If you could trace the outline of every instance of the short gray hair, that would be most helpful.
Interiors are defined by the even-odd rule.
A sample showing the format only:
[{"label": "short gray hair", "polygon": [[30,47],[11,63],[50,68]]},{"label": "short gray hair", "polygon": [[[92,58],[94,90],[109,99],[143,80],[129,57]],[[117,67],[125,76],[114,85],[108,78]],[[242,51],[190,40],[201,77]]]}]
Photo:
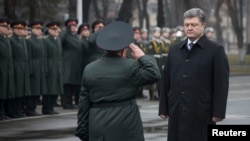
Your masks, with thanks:
[{"label": "short gray hair", "polygon": [[193,8],[191,9],[190,9],[185,12],[184,13],[183,18],[186,19],[184,18],[189,18],[198,17],[199,18],[201,23],[205,23],[205,14],[203,10],[199,8]]}]

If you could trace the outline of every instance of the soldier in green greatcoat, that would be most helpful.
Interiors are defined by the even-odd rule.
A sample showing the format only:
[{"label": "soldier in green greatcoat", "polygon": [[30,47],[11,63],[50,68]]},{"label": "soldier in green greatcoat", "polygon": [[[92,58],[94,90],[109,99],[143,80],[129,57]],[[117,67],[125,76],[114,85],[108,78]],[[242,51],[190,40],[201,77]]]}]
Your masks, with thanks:
[{"label": "soldier in green greatcoat", "polygon": [[62,52],[63,54],[61,40],[59,37],[60,23],[55,21],[51,21],[53,22],[49,22],[46,26],[48,29],[48,35],[44,40],[44,45],[46,49],[47,61],[47,68],[48,70],[46,79],[47,81],[47,93],[43,95],[42,104],[42,113],[46,115],[49,115],[58,114],[58,112],[54,111],[54,107],[58,96],[63,94],[63,59]]},{"label": "soldier in green greatcoat", "polygon": [[26,96],[30,96],[31,95],[30,88],[30,69],[29,62],[28,49],[26,43],[26,42],[23,36],[26,29],[26,22],[24,21],[15,21],[11,23],[11,26],[13,30],[13,35],[10,39],[10,43],[12,48],[13,60],[14,64],[15,86],[15,98],[12,102],[12,104],[8,104],[8,107],[13,110],[9,110],[9,113],[10,117],[17,118],[24,117],[26,116],[23,110],[25,99]]},{"label": "soldier in green greatcoat", "polygon": [[9,119],[8,115],[8,111],[5,105],[7,105],[8,100],[9,100],[13,99],[14,95],[14,89],[15,91],[14,82],[14,75],[12,53],[12,49],[10,45],[9,38],[7,37],[9,28],[10,21],[8,19],[4,18],[0,18],[0,79],[0,120],[4,120]]},{"label": "soldier in green greatcoat", "polygon": [[31,94],[30,96],[26,96],[25,100],[26,100],[25,112],[27,116],[37,116],[41,115],[36,112],[37,102],[38,100],[42,95],[47,93],[46,76],[47,71],[48,73],[47,64],[47,58],[45,48],[43,41],[43,37],[42,33],[43,23],[42,21],[32,21],[29,25],[29,26],[31,30],[31,36],[26,40],[28,49],[29,49],[30,67],[31,72],[30,73],[31,90]]},{"label": "soldier in green greatcoat", "polygon": [[[135,100],[139,87],[158,81],[161,75],[154,59],[144,54],[144,53],[139,47],[134,44],[131,44],[133,39],[133,31],[130,25],[124,22],[119,21],[111,23],[104,27],[99,33],[96,40],[97,45],[108,52],[101,58],[87,65],[83,73],[80,99],[79,103],[78,124],[75,135],[79,137],[83,141],[145,141],[142,122],[139,110]],[[125,53],[125,48],[129,46],[132,54],[132,58],[126,58]]]},{"label": "soldier in green greatcoat", "polygon": [[69,19],[65,21],[66,30],[67,30],[64,36],[61,40],[62,40],[63,58],[63,65],[64,93],[62,96],[62,107],[65,109],[73,109],[78,107],[72,102],[74,97],[77,101],[79,97],[81,79],[81,75],[83,70],[82,55],[82,51],[83,51],[82,47],[81,40],[77,34],[77,28],[78,20],[75,18],[69,18]]},{"label": "soldier in green greatcoat", "polygon": [[89,30],[90,26],[88,23],[82,23],[78,28],[77,33],[79,36],[81,40],[83,45],[88,48],[89,47],[89,43],[90,29]]},{"label": "soldier in green greatcoat", "polygon": [[89,46],[88,51],[90,58],[89,56],[89,61],[88,63],[95,61],[95,60],[100,58],[101,57],[105,54],[105,51],[104,50],[99,48],[96,44],[96,38],[98,34],[99,31],[105,26],[105,22],[103,20],[99,19],[98,19],[94,21],[91,26],[92,32],[89,37]]},{"label": "soldier in green greatcoat", "polygon": [[[91,61],[90,59],[91,55],[93,55],[90,51],[92,50],[89,50],[90,48],[89,38],[90,34],[90,25],[88,23],[84,23],[80,25],[77,32],[81,40],[82,48],[83,49],[82,54],[83,52],[82,58],[83,70],[87,64]],[[75,101],[76,104],[78,104],[78,101]]]}]

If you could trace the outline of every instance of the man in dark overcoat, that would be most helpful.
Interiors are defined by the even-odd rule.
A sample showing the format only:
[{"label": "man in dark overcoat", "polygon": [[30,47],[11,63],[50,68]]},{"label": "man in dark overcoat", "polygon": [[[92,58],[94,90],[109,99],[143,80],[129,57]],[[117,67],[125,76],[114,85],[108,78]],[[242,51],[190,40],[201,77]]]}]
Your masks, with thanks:
[{"label": "man in dark overcoat", "polygon": [[[76,130],[76,135],[83,141],[96,141],[100,140],[113,141],[144,141],[143,127],[138,107],[135,100],[139,88],[144,85],[158,81],[161,75],[154,59],[144,54],[142,50],[138,46],[131,44],[133,39],[133,31],[130,25],[124,22],[116,21],[118,22],[111,23],[104,27],[98,34],[96,42],[99,47],[107,51],[107,53],[101,58],[87,65],[83,73],[81,92],[79,104],[78,121],[78,126]],[[125,48],[130,46],[133,59],[125,57]]]},{"label": "man in dark overcoat", "polygon": [[73,109],[77,107],[73,104],[73,99],[74,97],[77,101],[79,98],[80,88],[82,69],[83,71],[82,54],[82,47],[81,40],[77,34],[77,28],[78,20],[74,18],[70,18],[64,22],[67,29],[66,33],[62,39],[63,59],[63,69],[64,89],[64,93],[62,96],[62,107],[65,109]]},{"label": "man in dark overcoat", "polygon": [[184,41],[181,41],[171,46],[166,61],[161,82],[160,97],[159,112],[159,116],[164,119],[168,119],[168,141],[207,141],[207,131],[209,123],[213,125],[225,118],[229,83],[229,69],[228,60],[224,50],[224,47],[208,39],[203,33],[205,26],[205,14],[200,8],[192,8],[184,13],[184,20],[185,34],[188,38]]},{"label": "man in dark overcoat", "polygon": [[23,35],[24,35],[26,29],[26,25],[27,25],[25,21],[15,21],[11,23],[11,26],[13,30],[13,35],[10,39],[10,45],[11,43],[13,57],[14,67],[15,88],[15,100],[11,102],[8,106],[8,107],[13,110],[9,110],[9,115],[14,118],[18,118],[26,116],[23,109],[24,105],[24,101],[26,96],[30,96],[31,95],[30,90],[30,70],[29,61],[28,50],[26,42]]},{"label": "man in dark overcoat", "polygon": [[5,105],[7,105],[7,101],[14,98],[14,91],[15,90],[14,83],[14,73],[13,66],[12,49],[10,45],[9,38],[7,37],[8,35],[9,26],[10,22],[8,19],[4,18],[0,18],[0,79],[0,120],[4,120],[9,119],[8,115],[7,117],[8,111]]},{"label": "man in dark overcoat", "polygon": [[42,113],[46,115],[49,115],[58,114],[58,112],[54,111],[54,106],[56,105],[56,101],[58,96],[63,94],[63,70],[62,47],[61,40],[59,37],[60,22],[53,21],[51,22],[50,22],[46,25],[48,29],[48,35],[44,40],[44,45],[46,49],[47,61],[47,66],[48,70],[46,79],[47,83],[47,93],[43,95],[42,104],[43,105],[42,109]]},{"label": "man in dark overcoat", "polygon": [[30,38],[27,39],[27,46],[29,50],[30,66],[30,70],[31,70],[30,74],[31,88],[31,95],[25,98],[26,102],[26,107],[25,111],[27,116],[36,116],[41,115],[36,112],[37,102],[42,95],[47,93],[46,74],[48,72],[47,65],[47,57],[44,44],[43,41],[43,37],[42,33],[43,23],[42,21],[33,21],[28,25],[31,29],[31,34]]}]

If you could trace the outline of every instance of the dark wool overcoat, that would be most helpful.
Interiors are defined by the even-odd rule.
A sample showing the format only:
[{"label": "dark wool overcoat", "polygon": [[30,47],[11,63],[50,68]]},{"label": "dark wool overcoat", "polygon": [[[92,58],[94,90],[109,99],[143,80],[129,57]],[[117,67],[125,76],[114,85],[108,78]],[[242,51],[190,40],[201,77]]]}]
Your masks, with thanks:
[{"label": "dark wool overcoat", "polygon": [[48,72],[47,65],[47,57],[45,48],[42,37],[41,39],[33,35],[30,35],[32,36],[28,39],[27,40],[27,46],[29,50],[29,56],[31,76],[30,75],[31,89],[31,95],[34,96],[38,96],[43,94],[47,94],[46,74]]},{"label": "dark wool overcoat", "polygon": [[56,95],[63,94],[63,67],[62,50],[61,39],[57,37],[57,38],[50,36],[48,36],[48,37],[44,39],[44,45],[46,49],[47,61],[47,66],[48,70],[47,75],[47,95]]},{"label": "dark wool overcoat", "polygon": [[170,47],[170,51],[167,57],[161,81],[159,115],[169,115],[168,124],[168,141],[207,141],[207,124],[214,124],[212,121],[212,117],[218,117],[224,119],[225,117],[229,83],[229,67],[227,57],[222,46],[206,38],[206,36],[202,36],[189,52],[186,48],[187,40],[179,42]]},{"label": "dark wool overcoat", "polygon": [[2,35],[0,35],[0,99],[4,99],[13,98],[14,96],[15,91],[14,82],[14,75],[12,53],[12,49],[10,45],[9,38],[5,37]]},{"label": "dark wool overcoat", "polygon": [[88,49],[89,59],[88,63],[90,63],[102,57],[105,53],[105,51],[98,47],[96,43],[96,38],[98,33],[99,32],[90,34],[89,38],[88,42],[89,40],[89,45]]},{"label": "dark wool overcoat", "polygon": [[83,69],[82,56],[83,58],[82,49],[82,44],[81,40],[77,35],[72,33],[68,31],[64,36],[62,39],[63,58],[63,80],[64,84],[76,85],[80,85],[81,81],[81,74]]},{"label": "dark wool overcoat", "polygon": [[103,57],[86,66],[83,75],[79,105],[78,120],[78,126],[75,134],[85,141],[144,141],[143,128],[141,118],[138,107],[135,102],[136,96],[140,87],[144,85],[153,83],[159,80],[161,75],[154,59],[154,58],[147,56],[142,56],[138,61],[126,58],[121,58],[120,56],[108,54]]},{"label": "dark wool overcoat", "polygon": [[12,52],[14,64],[14,69],[15,87],[15,97],[17,98],[31,95],[30,88],[30,70],[29,61],[28,50],[26,42],[24,38],[16,35],[13,35],[10,39],[10,43],[12,48]]}]

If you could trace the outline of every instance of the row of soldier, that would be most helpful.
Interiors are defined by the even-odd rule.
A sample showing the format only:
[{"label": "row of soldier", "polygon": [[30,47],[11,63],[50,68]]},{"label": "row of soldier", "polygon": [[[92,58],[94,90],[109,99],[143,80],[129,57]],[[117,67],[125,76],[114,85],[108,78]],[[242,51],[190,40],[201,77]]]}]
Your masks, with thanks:
[{"label": "row of soldier", "polygon": [[[24,21],[15,21],[11,22],[5,18],[0,18],[0,100],[0,120],[3,120],[11,118],[19,118],[27,116],[37,116],[42,115],[36,111],[36,107],[41,99],[42,105],[42,114],[47,115],[59,114],[53,109],[60,94],[61,98],[61,104],[64,109],[72,109],[77,108],[81,81],[81,75],[84,68],[87,64],[102,56],[104,52],[95,47],[95,42],[96,32],[104,26],[104,22],[100,20],[95,21],[92,25],[92,29],[93,33],[89,36],[89,32],[85,30],[89,30],[89,24],[82,24],[78,29],[78,20],[75,18],[70,18],[65,21],[65,29],[61,30],[61,24],[56,21],[49,22],[46,26],[47,27],[46,34],[43,34],[43,29],[44,23],[41,21],[33,21],[28,24]],[[30,29],[30,35],[28,34],[27,29]],[[94,48],[89,48],[90,45]]]},{"label": "row of soldier", "polygon": [[[105,26],[104,21],[100,20],[93,21],[91,28],[93,33],[90,33],[90,24],[84,23],[78,27],[78,20],[74,18],[70,18],[64,22],[66,28],[61,30],[61,24],[58,22],[50,22],[46,25],[47,29],[44,36],[43,31],[43,21],[33,21],[28,24],[23,21],[17,21],[11,22],[7,19],[1,17],[0,22],[0,60],[1,64],[0,69],[0,93],[0,119],[8,119],[8,117],[16,118],[26,116],[34,116],[41,115],[36,112],[36,107],[42,95],[42,114],[58,114],[53,110],[59,95],[61,96],[61,104],[64,109],[72,109],[77,108],[81,81],[81,74],[85,66],[89,63],[101,57],[105,52],[99,49],[95,44],[96,33]],[[172,34],[169,28],[162,28],[156,27],[152,30],[152,34],[149,34],[147,30],[134,27],[134,43],[138,45],[146,54],[151,55],[156,59],[159,69],[162,70],[164,62],[171,44],[179,39],[176,37],[182,37],[182,33],[172,31],[178,35]],[[159,83],[143,87],[137,97],[144,97],[143,93],[143,89],[149,90],[150,100],[154,100],[158,99],[158,91]],[[130,57],[129,49],[126,57]],[[30,29],[30,35],[27,29]],[[148,36],[151,35],[151,40]]]}]

